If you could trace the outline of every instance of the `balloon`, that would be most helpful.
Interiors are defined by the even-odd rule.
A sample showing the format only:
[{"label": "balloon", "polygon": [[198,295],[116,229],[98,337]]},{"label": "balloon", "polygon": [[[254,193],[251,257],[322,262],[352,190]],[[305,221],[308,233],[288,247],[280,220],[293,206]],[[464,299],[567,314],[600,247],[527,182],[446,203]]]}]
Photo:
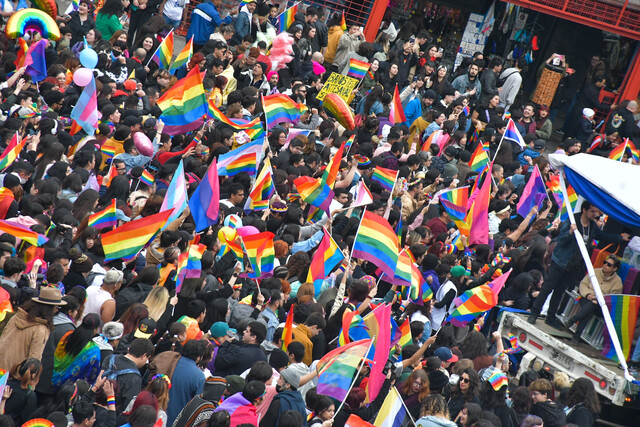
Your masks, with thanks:
[{"label": "balloon", "polygon": [[81,63],[84,67],[92,69],[95,68],[98,62],[98,56],[96,52],[90,48],[85,48],[80,52],[79,59]]},{"label": "balloon", "polygon": [[93,77],[93,71],[87,68],[80,68],[76,70],[73,76],[73,80],[75,84],[81,87],[87,86],[91,81]]},{"label": "balloon", "polygon": [[142,132],[135,132],[133,137],[134,144],[137,150],[143,155],[149,157],[153,157],[153,147],[152,143],[148,137]]},{"label": "balloon", "polygon": [[238,236],[239,235],[243,237],[252,235],[260,233],[259,232],[259,231],[256,227],[252,226],[244,226],[237,229]]},{"label": "balloon", "polygon": [[334,93],[329,93],[324,97],[323,106],[330,114],[334,116],[339,123],[347,130],[353,130],[355,127],[355,121],[351,110],[343,98]]}]

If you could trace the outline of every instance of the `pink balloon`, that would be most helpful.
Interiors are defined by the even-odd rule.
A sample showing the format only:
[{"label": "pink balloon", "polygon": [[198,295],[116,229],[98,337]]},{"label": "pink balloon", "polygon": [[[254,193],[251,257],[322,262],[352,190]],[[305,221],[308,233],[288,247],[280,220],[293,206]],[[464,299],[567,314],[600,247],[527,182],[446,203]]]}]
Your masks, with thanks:
[{"label": "pink balloon", "polygon": [[260,233],[259,232],[259,231],[256,227],[252,226],[244,226],[237,229],[237,233],[241,236],[243,237],[252,235]]},{"label": "pink balloon", "polygon": [[73,80],[75,84],[81,87],[87,86],[91,81],[93,74],[92,70],[85,68],[80,68],[76,70],[73,76]]},{"label": "pink balloon", "polygon": [[142,132],[135,132],[133,136],[134,145],[139,152],[143,155],[149,157],[153,157],[153,146],[151,140]]}]

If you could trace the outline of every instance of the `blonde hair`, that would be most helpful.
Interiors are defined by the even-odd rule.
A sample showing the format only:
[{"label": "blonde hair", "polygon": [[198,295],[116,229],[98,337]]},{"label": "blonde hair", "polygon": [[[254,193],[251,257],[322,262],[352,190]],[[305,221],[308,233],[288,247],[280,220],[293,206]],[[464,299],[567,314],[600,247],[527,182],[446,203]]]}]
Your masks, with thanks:
[{"label": "blonde hair", "polygon": [[569,376],[564,372],[559,371],[554,373],[553,380],[553,384],[556,390],[562,390],[563,388],[567,388],[571,387],[571,382]]},{"label": "blonde hair", "polygon": [[164,287],[160,286],[154,286],[143,303],[147,307],[149,312],[148,317],[152,318],[154,321],[158,321],[165,311],[167,303],[169,300],[169,294],[168,290]]}]

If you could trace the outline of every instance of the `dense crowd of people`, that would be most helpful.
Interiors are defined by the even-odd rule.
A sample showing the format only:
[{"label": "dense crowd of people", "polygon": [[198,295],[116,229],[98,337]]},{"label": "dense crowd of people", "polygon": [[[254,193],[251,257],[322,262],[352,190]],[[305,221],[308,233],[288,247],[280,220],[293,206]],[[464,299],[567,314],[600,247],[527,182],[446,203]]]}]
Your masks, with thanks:
[{"label": "dense crowd of people", "polygon": [[[0,215],[7,223],[25,227],[49,237],[39,248],[7,231],[0,235],[0,367],[9,378],[0,401],[0,427],[20,426],[38,417],[60,427],[345,426],[352,414],[372,424],[394,386],[407,411],[403,425],[476,427],[593,426],[602,408],[591,379],[530,371],[513,381],[520,357],[510,343],[496,332],[496,310],[463,328],[447,322],[457,296],[511,271],[498,305],[526,312],[534,325],[552,291],[545,323],[563,329],[557,316],[563,291],[579,285],[580,309],[568,322],[578,324],[571,343],[578,344],[585,325],[600,310],[572,231],[579,230],[591,250],[598,243],[625,243],[632,236],[603,232],[604,218],[599,208],[584,200],[573,224],[563,219],[553,195],[521,217],[514,209],[529,178],[537,167],[546,184],[555,177],[546,154],[554,129],[549,106],[525,102],[521,88],[527,65],[525,58],[486,57],[479,52],[454,69],[427,29],[385,20],[374,42],[365,40],[362,26],[320,9],[302,4],[288,30],[293,39],[292,60],[276,71],[268,54],[284,4],[245,1],[223,19],[220,0],[203,1],[187,17],[186,1],[80,0],[76,9],[58,19],[62,40],[46,43],[47,78],[35,85],[24,67],[16,68],[18,41],[0,37],[2,113],[0,148],[5,149],[17,132],[26,142],[17,159],[0,176]],[[232,126],[213,119],[196,131],[172,136],[166,135],[157,100],[196,66],[203,74],[206,94],[229,119],[263,119],[261,96],[282,93],[306,107],[298,123],[280,123],[264,135],[276,192],[265,211],[245,212],[253,178],[245,172],[220,178],[219,223],[198,233],[188,207],[133,259],[106,260],[100,235],[108,230],[90,227],[88,217],[116,200],[118,226],[158,213],[180,161],[191,196],[214,159],[246,143]],[[374,399],[367,399],[368,363],[362,364],[344,401],[318,392],[318,361],[338,344],[345,314],[354,310],[364,317],[382,303],[391,305],[396,324],[410,324],[411,341],[391,347],[383,385]],[[634,100],[607,107],[599,102],[598,92],[606,83],[606,63],[594,56],[566,123],[558,152],[607,156],[628,138],[640,136]],[[349,256],[364,208],[386,219],[411,254],[433,297],[413,299],[383,278],[377,265]],[[486,178],[493,180],[488,214],[489,244],[470,245],[436,195],[439,191],[474,184],[479,176],[469,163],[478,144],[486,145],[492,164]],[[316,98],[331,71],[347,75],[351,58],[371,64],[351,98],[356,128],[346,131]],[[71,136],[69,116],[83,90],[73,80],[81,51],[89,46],[99,54],[94,72],[100,121],[94,137],[81,130]],[[274,274],[258,282],[245,276],[252,266],[246,257],[239,263],[224,230],[248,227],[274,233]],[[319,177],[343,144],[353,136],[353,143],[340,162],[330,214],[309,223],[312,210],[292,183],[300,176]],[[185,22],[195,51],[188,63],[173,74],[151,60],[162,38]],[[346,257],[318,288],[308,281],[309,268],[325,227]],[[176,264],[197,233],[206,250],[201,257],[201,273],[176,286]],[[612,255],[595,271],[604,293],[622,293],[619,257]],[[399,172],[392,194],[371,177],[376,166]],[[406,121],[396,124],[391,116],[394,89],[398,87]],[[352,207],[360,181],[370,189],[373,201],[365,206]],[[511,118],[524,140],[525,148],[502,137]],[[153,155],[143,155],[134,141],[135,133],[144,133],[153,143]],[[613,109],[606,127],[595,131],[594,112]],[[292,339],[283,351],[288,312],[294,317]],[[444,142],[423,146],[435,131],[441,131]],[[555,54],[546,63],[563,68],[565,59]],[[117,172],[108,185],[100,185],[111,167]],[[631,151],[625,151],[621,161],[636,161]],[[110,156],[100,149],[103,145],[116,148]]]}]

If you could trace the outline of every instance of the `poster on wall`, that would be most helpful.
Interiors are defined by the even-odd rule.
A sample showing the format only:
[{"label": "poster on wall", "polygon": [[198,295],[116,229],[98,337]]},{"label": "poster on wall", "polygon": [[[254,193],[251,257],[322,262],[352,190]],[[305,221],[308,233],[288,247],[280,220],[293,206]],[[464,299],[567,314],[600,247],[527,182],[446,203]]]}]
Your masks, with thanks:
[{"label": "poster on wall", "polygon": [[494,15],[495,7],[495,1],[484,15],[473,13],[470,14],[456,57],[454,66],[454,70],[459,66],[465,56],[470,57],[477,51],[483,51],[488,37],[492,31],[495,19]]}]

